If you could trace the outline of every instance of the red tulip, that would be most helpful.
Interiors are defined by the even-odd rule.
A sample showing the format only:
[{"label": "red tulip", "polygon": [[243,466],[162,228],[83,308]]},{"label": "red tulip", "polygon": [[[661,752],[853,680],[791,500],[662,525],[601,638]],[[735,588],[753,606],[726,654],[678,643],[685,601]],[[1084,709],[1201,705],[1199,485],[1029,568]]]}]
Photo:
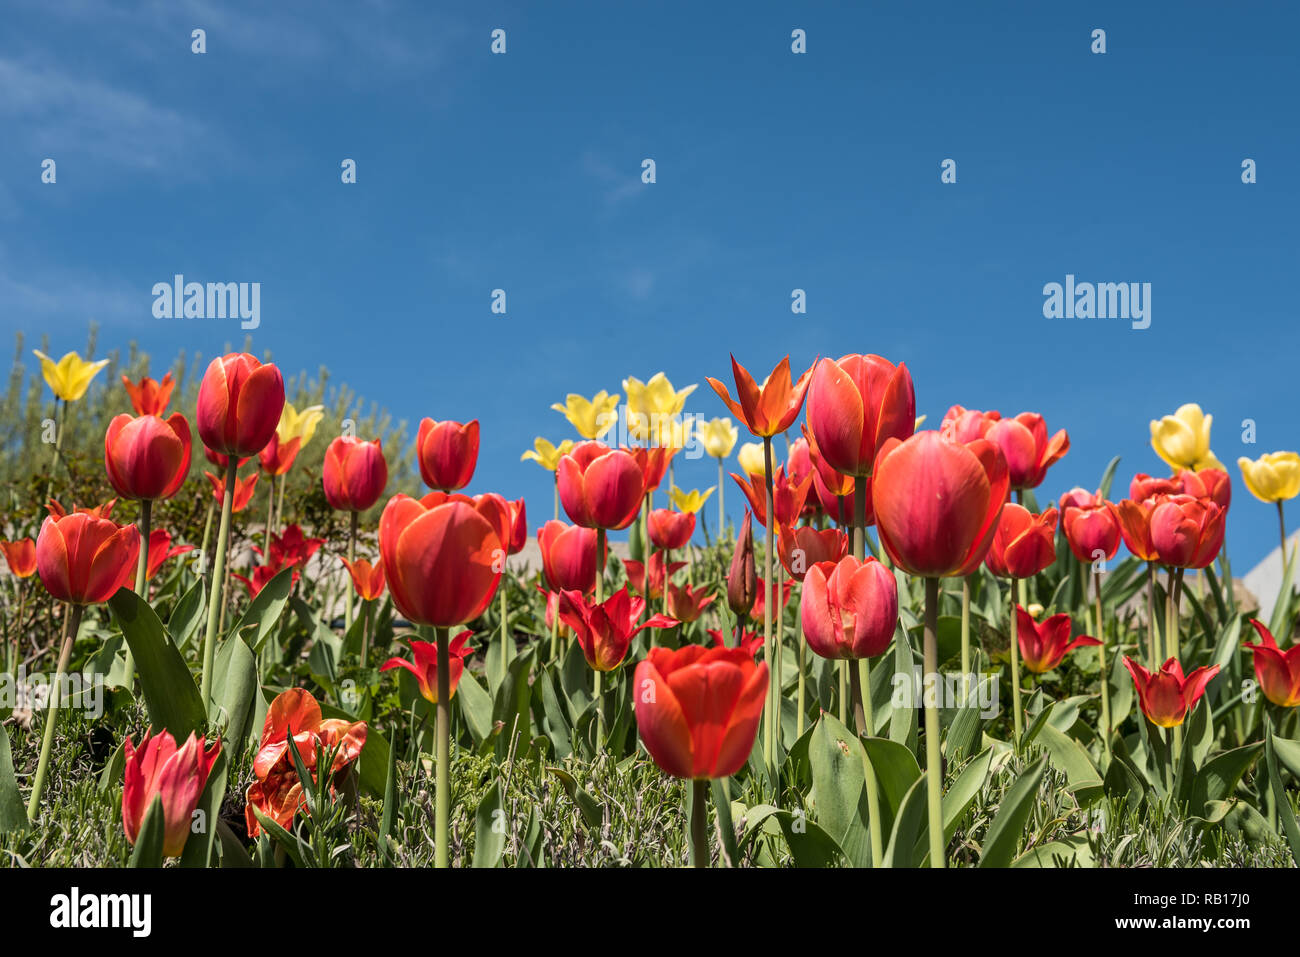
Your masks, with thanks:
[{"label": "red tulip", "polygon": [[47,504],[49,515],[57,519],[62,518],[70,514],[85,514],[91,517],[109,519],[118,499],[114,498],[103,504],[93,507],[84,507],[74,504],[73,512],[69,513],[57,500],[50,499]]},{"label": "red tulip", "polygon": [[643,598],[631,596],[626,586],[600,604],[591,603],[578,591],[561,591],[558,607],[558,615],[572,629],[590,667],[597,671],[608,672],[617,669],[625,658],[632,639],[645,628],[668,628],[677,626],[678,621],[661,614],[654,615],[638,625],[638,620],[645,609]]},{"label": "red tulip", "polygon": [[[742,630],[740,638],[735,647],[745,651],[751,658],[755,658],[758,652],[763,649],[764,639],[762,634]],[[717,629],[710,629],[706,632],[711,636],[714,647],[721,648],[728,647],[728,640],[730,636]]]},{"label": "red tulip", "polygon": [[420,423],[417,436],[417,457],[422,479],[430,488],[445,491],[457,490],[468,484],[475,471],[479,447],[479,424],[477,419],[465,424],[452,421],[437,422],[425,417]]},{"label": "red tulip", "polygon": [[367,601],[376,600],[383,594],[385,583],[382,559],[372,566],[368,561],[361,559],[351,562],[344,558],[342,560],[347,568],[356,592],[360,598]]},{"label": "red tulip", "polygon": [[329,769],[331,792],[336,781],[360,755],[366,741],[367,729],[365,722],[351,722],[340,719],[322,720],[320,706],[310,692],[300,688],[291,688],[277,696],[269,707],[253,768],[256,780],[246,791],[246,832],[254,839],[262,832],[254,813],[254,807],[283,827],[289,827],[298,809],[308,803],[288,747],[288,738],[292,738],[303,764],[311,774],[315,783],[321,784],[317,767],[318,749],[335,754]]},{"label": "red tulip", "polygon": [[995,445],[982,439],[962,445],[945,440],[936,432],[926,430],[902,442],[893,439],[882,448],[874,470],[872,496],[880,540],[895,563],[910,573],[926,577],[965,576],[974,571],[985,557],[997,529],[1002,506],[1006,502],[1009,480],[1005,461]]},{"label": "red tulip", "polygon": [[[767,588],[765,580],[761,576],[756,578],[756,598],[748,615],[756,622],[764,622]],[[779,620],[788,604],[794,581],[786,580],[781,583],[780,594],[776,596],[779,607],[774,616],[774,620]]]},{"label": "red tulip", "polygon": [[[260,473],[255,471],[243,479],[236,477],[233,498],[233,513],[237,513],[246,508],[253,496],[257,482]],[[223,503],[225,494],[225,480],[205,471],[205,474],[213,488],[214,497],[219,506]]]},{"label": "red tulip", "polygon": [[388,470],[379,439],[368,442],[349,436],[342,436],[333,440],[326,449],[322,473],[322,482],[326,498],[332,508],[343,511],[366,511],[374,505],[383,493],[388,481]]},{"label": "red tulip", "polygon": [[421,497],[420,502],[428,509],[450,502],[460,502],[470,506],[489,522],[504,546],[512,537],[514,520],[510,503],[502,496],[496,493],[483,493],[472,497],[461,493],[451,493],[435,490]]},{"label": "red tulip", "polygon": [[974,440],[987,438],[989,432],[993,425],[1001,420],[1000,412],[994,411],[988,412],[964,408],[959,405],[953,405],[943,417],[939,432],[944,438],[964,445]]},{"label": "red tulip", "polygon": [[[414,675],[418,682],[421,695],[431,704],[438,704],[438,673],[437,660],[438,648],[437,643],[412,640],[411,645],[415,663],[399,657],[389,658],[380,668],[381,672],[401,667]],[[474,650],[467,645],[472,632],[464,631],[450,641],[448,648],[449,658],[449,699],[454,697],[459,682],[464,672],[464,661]]]},{"label": "red tulip", "polygon": [[1130,499],[1135,502],[1143,502],[1158,496],[1182,493],[1182,485],[1178,480],[1166,478],[1154,478],[1144,473],[1137,473],[1131,482],[1130,487]]},{"label": "red tulip", "polygon": [[1071,551],[1080,562],[1091,563],[1101,558],[1109,560],[1115,556],[1121,540],[1121,528],[1119,515],[1116,505],[1103,500],[1097,504],[1084,507],[1070,505],[1065,508],[1062,519],[1062,527]]},{"label": "red tulip", "polygon": [[696,621],[707,607],[714,601],[716,596],[702,587],[697,589],[688,584],[678,586],[670,582],[667,586],[666,609],[669,616],[677,621],[687,623]]},{"label": "red tulip", "polygon": [[172,372],[167,372],[160,383],[147,376],[143,377],[137,386],[125,374],[120,377],[130,398],[131,404],[138,415],[145,416],[149,415],[162,416],[170,399],[174,386]]},{"label": "red tulip", "polygon": [[577,524],[587,528],[624,529],[637,517],[645,490],[645,476],[636,458],[626,451],[610,448],[599,442],[589,441],[576,444],[571,452],[560,459],[557,474],[560,499],[569,518]]},{"label": "red tulip", "polygon": [[544,575],[551,591],[576,590],[585,594],[594,590],[597,573],[597,535],[594,529],[572,526],[556,520],[552,520],[545,523],[536,533],[541,555]]},{"label": "red tulip", "polygon": [[757,598],[757,579],[752,528],[752,513],[747,509],[736,541],[726,581],[727,597],[729,606],[735,615],[742,616],[749,614]]},{"label": "red tulip", "polygon": [[1151,517],[1156,505],[1156,499],[1136,500],[1126,499],[1116,504],[1116,513],[1120,526],[1120,531],[1125,544],[1133,555],[1144,561],[1157,561],[1159,556],[1152,542],[1150,525]]},{"label": "red tulip", "polygon": [[[778,525],[793,523],[802,513],[807,494],[811,486],[811,475],[805,476],[802,483],[796,484],[786,475],[784,466],[778,466],[773,476],[773,505]],[[766,502],[766,483],[763,475],[756,475],[743,478],[735,473],[730,473],[746,497],[757,521],[762,527],[767,527]]]},{"label": "red tulip", "polygon": [[[808,487],[815,492],[815,479],[811,478],[814,474],[815,470],[812,460],[809,441],[801,437],[791,443],[786,468],[791,484],[797,487],[809,480],[812,484]],[[807,495],[801,515],[812,519],[823,510],[816,494]]]},{"label": "red tulip", "polygon": [[259,453],[259,460],[261,468],[269,475],[274,477],[286,474],[292,466],[301,447],[301,437],[295,437],[285,444],[280,442],[278,435],[273,434],[271,438]]},{"label": "red tulip", "polygon": [[175,413],[165,420],[156,416],[143,416],[136,418],[123,414],[112,419],[106,432],[104,462],[110,483],[121,496],[139,500],[153,500],[169,498],[179,490],[189,472],[191,453],[191,438],[188,422],[182,414]]},{"label": "red tulip", "polygon": [[812,465],[813,488],[820,507],[832,520],[843,526],[855,524],[855,481],[866,482],[865,503],[866,507],[865,524],[869,526],[875,523],[871,494],[871,479],[867,477],[859,480],[838,472],[825,462],[814,438],[805,424],[803,428],[803,434],[808,444],[809,459]]},{"label": "red tulip", "polygon": [[[660,550],[652,553],[649,559],[649,588],[648,597],[653,600],[663,597],[666,582],[681,569],[687,566],[685,562],[674,562],[665,567],[665,553]],[[625,559],[623,563],[630,587],[638,594],[646,596],[646,565],[631,559]]]},{"label": "red tulip", "polygon": [[36,545],[32,539],[25,538],[14,541],[0,541],[0,550],[4,555],[10,572],[19,579],[25,579],[35,573],[37,568]]},{"label": "red tulip", "polygon": [[1204,568],[1214,560],[1221,548],[1225,529],[1225,512],[1210,500],[1196,499],[1186,495],[1174,495],[1158,499],[1150,517],[1151,542],[1163,564],[1183,568]]},{"label": "red tulip", "polygon": [[726,386],[716,379],[708,378],[708,382],[732,413],[746,425],[752,434],[759,437],[770,437],[787,431],[796,419],[802,406],[812,370],[807,371],[792,385],[788,356],[779,362],[761,389],[745,368],[738,363],[733,355],[731,359],[738,400],[733,400]]},{"label": "red tulip", "polygon": [[1041,484],[1048,468],[1066,454],[1069,448],[1069,439],[1065,430],[1060,430],[1049,439],[1044,419],[1041,415],[1025,412],[1013,418],[996,421],[989,429],[985,438],[997,444],[1006,459],[1011,489],[1034,488]]},{"label": "red tulip", "polygon": [[643,495],[658,489],[666,474],[669,465],[678,449],[664,446],[655,446],[651,447],[624,447],[621,449],[634,457],[642,473],[644,486]]},{"label": "red tulip", "polygon": [[698,645],[687,645],[676,651],[654,646],[636,669],[633,684],[634,710],[640,736],[655,763],[667,773],[678,778],[707,779],[731,776],[744,766],[752,750],[768,687],[768,664],[756,664],[752,653],[744,648],[708,648]]},{"label": "red tulip", "polygon": [[781,563],[794,580],[803,581],[808,570],[819,562],[837,562],[848,553],[849,542],[847,534],[835,529],[818,530],[810,526],[798,526],[780,525],[777,530],[778,553]]},{"label": "red tulip", "polygon": [[133,578],[141,545],[140,534],[134,525],[122,527],[108,519],[99,518],[87,513],[80,512],[60,518],[47,517],[41,527],[36,544],[36,561],[41,580],[53,598],[76,604],[95,604],[105,602]]},{"label": "red tulip", "polygon": [[283,378],[274,364],[263,364],[247,353],[231,353],[211,361],[200,385],[197,404],[197,428],[202,442],[215,453],[239,456],[255,456],[269,442],[279,423],[285,400]]},{"label": "red tulip", "polygon": [[264,556],[262,550],[256,546],[252,546],[252,551],[265,558],[267,564],[279,569],[294,565],[304,565],[324,543],[323,538],[306,538],[298,524],[290,524],[279,534],[273,534],[268,555]]},{"label": "red tulip", "polygon": [[146,580],[152,580],[165,562],[174,557],[193,551],[194,545],[185,545],[172,548],[171,543],[172,539],[170,533],[164,529],[154,529],[150,532],[146,568]]},{"label": "red tulip", "polygon": [[688,512],[677,512],[670,509],[654,509],[649,512],[648,519],[650,539],[654,546],[660,549],[672,550],[684,547],[690,539],[695,527],[696,519],[695,514]]},{"label": "red tulip", "polygon": [[801,610],[804,635],[811,650],[823,658],[836,659],[871,658],[883,653],[891,644],[898,620],[898,601],[896,581],[893,574],[873,557],[860,562],[852,556],[846,556],[835,562],[829,561],[817,563],[810,568],[804,581]]},{"label": "red tulip", "polygon": [[123,828],[128,841],[134,846],[155,796],[160,798],[164,821],[163,855],[168,858],[181,856],[191,832],[192,816],[204,791],[212,767],[221,751],[220,739],[205,751],[205,741],[191,733],[179,749],[172,735],[164,729],[156,737],[147,731],[137,751],[129,735],[124,742],[125,766],[122,805]]},{"label": "red tulip", "polygon": [[525,500],[521,498],[513,501],[507,501],[510,517],[510,527],[508,539],[506,542],[508,555],[518,554],[524,547],[527,541],[528,532]]},{"label": "red tulip", "polygon": [[1294,645],[1286,651],[1280,650],[1270,630],[1258,620],[1253,618],[1249,621],[1259,634],[1260,644],[1245,643],[1245,647],[1251,649],[1257,681],[1266,698],[1275,705],[1288,708],[1300,705],[1300,645]]},{"label": "red tulip", "polygon": [[1041,674],[1055,669],[1069,652],[1079,647],[1102,645],[1101,640],[1081,634],[1071,642],[1071,620],[1069,615],[1062,613],[1051,616],[1040,624],[1035,621],[1025,608],[1017,604],[1017,636],[1021,657],[1027,669],[1036,674]]},{"label": "red tulip", "polygon": [[[256,598],[265,586],[287,567],[293,566],[278,566],[267,564],[254,567],[251,578],[232,572],[231,578],[242,583],[246,589],[250,598]],[[291,591],[300,578],[299,571],[295,570],[291,576]]]},{"label": "red tulip", "polygon": [[860,477],[870,476],[877,451],[889,438],[905,439],[913,434],[915,427],[915,400],[912,380],[905,364],[896,365],[879,356],[851,354],[834,361],[824,358],[816,365],[808,391],[807,421],[822,456],[836,471]]},{"label": "red tulip", "polygon": [[996,530],[986,556],[986,563],[990,571],[999,577],[1030,578],[1047,568],[1055,561],[1055,532],[1058,514],[1054,507],[1036,516],[1019,504],[1009,502],[1003,506]]},{"label": "red tulip", "polygon": [[1138,694],[1141,710],[1152,723],[1162,728],[1172,728],[1182,725],[1186,717],[1195,707],[1209,683],[1219,672],[1219,666],[1201,667],[1185,677],[1180,663],[1176,658],[1170,657],[1158,672],[1152,673],[1126,656],[1124,662],[1132,677]]},{"label": "red tulip", "polygon": [[1208,499],[1226,511],[1231,503],[1231,482],[1226,471],[1215,468],[1208,468],[1195,472],[1188,470],[1179,471],[1180,492],[1197,498]]},{"label": "red tulip", "polygon": [[1062,513],[1071,506],[1084,509],[1098,507],[1105,501],[1099,490],[1095,493],[1079,487],[1075,487],[1062,495],[1058,503],[1058,507]]},{"label": "red tulip", "polygon": [[473,507],[457,500],[430,507],[401,493],[390,499],[380,518],[378,537],[385,575],[394,604],[410,621],[437,627],[453,627],[475,619],[484,611],[496,590],[504,564],[504,549],[499,532]]}]

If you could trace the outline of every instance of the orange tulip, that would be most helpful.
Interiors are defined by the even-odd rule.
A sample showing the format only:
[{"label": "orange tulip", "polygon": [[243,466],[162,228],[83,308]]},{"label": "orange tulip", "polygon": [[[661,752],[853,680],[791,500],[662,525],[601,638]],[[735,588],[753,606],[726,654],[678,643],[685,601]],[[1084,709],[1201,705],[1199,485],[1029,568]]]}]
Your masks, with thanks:
[{"label": "orange tulip", "polygon": [[468,484],[475,472],[479,447],[479,424],[477,419],[465,424],[452,421],[438,422],[425,417],[420,424],[417,436],[417,457],[422,479],[430,488],[445,491],[457,490]]},{"label": "orange tulip", "polygon": [[738,363],[733,355],[731,359],[738,400],[733,400],[727,387],[719,381],[710,377],[706,380],[735,416],[744,422],[752,434],[759,437],[770,437],[786,431],[798,417],[808,386],[812,370],[805,371],[796,382],[792,383],[788,356],[779,362],[761,389],[747,370]]},{"label": "orange tulip", "polygon": [[1124,662],[1134,681],[1142,711],[1153,724],[1166,729],[1182,725],[1186,717],[1195,707],[1209,683],[1219,672],[1219,666],[1201,667],[1185,677],[1180,663],[1176,658],[1170,657],[1158,672],[1152,673],[1126,656]]},{"label": "orange tulip", "polygon": [[295,437],[287,442],[281,442],[278,435],[274,435],[258,454],[261,469],[269,476],[276,477],[286,474],[292,466],[301,447],[301,437]]},{"label": "orange tulip", "polygon": [[655,763],[667,773],[678,778],[709,779],[733,775],[746,763],[753,746],[768,689],[768,665],[755,663],[752,652],[743,648],[708,648],[698,645],[687,645],[676,651],[654,646],[636,669],[633,684],[634,710],[640,736]]},{"label": "orange tulip", "polygon": [[47,517],[41,527],[36,544],[37,567],[42,582],[54,598],[76,604],[95,604],[105,602],[133,578],[141,545],[140,535],[135,526],[119,526],[111,521],[82,511],[61,518]]},{"label": "orange tulip", "polygon": [[362,558],[350,563],[346,558],[340,558],[347,568],[355,589],[359,597],[366,601],[376,600],[383,594],[385,582],[382,559],[373,565]]},{"label": "orange tulip", "polygon": [[1260,637],[1260,644],[1244,643],[1252,652],[1257,681],[1266,698],[1275,705],[1288,708],[1300,705],[1300,645],[1294,645],[1284,652],[1280,649],[1268,628],[1260,621],[1252,618],[1250,622]]},{"label": "orange tulip", "polygon": [[1119,522],[1121,535],[1126,546],[1132,554],[1141,560],[1153,562],[1159,560],[1159,555],[1151,540],[1150,520],[1156,505],[1156,498],[1141,500],[1124,500],[1116,504],[1116,514]]},{"label": "orange tulip", "polygon": [[[436,642],[411,640],[414,662],[398,657],[389,658],[380,668],[380,672],[402,667],[417,678],[421,696],[432,704],[438,704],[438,647]],[[449,699],[454,696],[464,671],[464,660],[474,652],[467,644],[473,633],[465,630],[451,640],[448,647],[449,667]]]},{"label": "orange tulip", "polygon": [[[778,526],[793,523],[801,515],[811,484],[812,475],[805,475],[801,483],[796,484],[787,476],[784,465],[777,467],[773,476],[773,506]],[[766,482],[763,474],[748,476],[744,479],[735,473],[730,473],[746,497],[756,520],[766,529],[767,524],[766,505]]]},{"label": "orange tulip", "polygon": [[0,550],[4,555],[10,572],[17,578],[24,579],[29,577],[36,572],[37,567],[35,542],[30,537],[13,541],[0,541]]},{"label": "orange tulip", "polygon": [[1005,461],[997,447],[983,439],[960,445],[942,438],[938,432],[924,431],[904,441],[892,440],[881,449],[874,469],[872,497],[880,539],[891,558],[906,571],[925,577],[964,576],[973,572],[984,559],[997,530],[1001,509],[1007,498],[1009,479]]},{"label": "orange tulip", "polygon": [[122,813],[124,832],[129,842],[134,846],[155,797],[159,797],[164,818],[163,856],[180,857],[191,833],[192,816],[205,789],[210,772],[221,750],[220,738],[205,751],[205,741],[191,732],[183,745],[178,748],[174,737],[164,729],[156,737],[147,731],[137,750],[129,736],[124,741],[125,762]]},{"label": "orange tulip", "polygon": [[654,509],[649,512],[648,521],[650,540],[657,549],[675,550],[685,546],[693,534],[697,517],[692,513],[677,512],[670,509]]},{"label": "orange tulip", "polygon": [[162,416],[170,399],[174,386],[172,372],[167,372],[160,383],[147,376],[143,377],[138,384],[133,383],[125,374],[120,377],[130,398],[131,404],[138,415],[145,416],[149,415]]},{"label": "orange tulip", "polygon": [[1016,605],[1017,637],[1021,657],[1027,669],[1036,674],[1041,674],[1055,669],[1069,652],[1079,647],[1102,645],[1102,641],[1083,634],[1070,641],[1072,621],[1069,615],[1062,613],[1051,616],[1040,624],[1022,606]]},{"label": "orange tulip", "polygon": [[1019,504],[1007,503],[1003,507],[997,528],[986,556],[987,568],[999,577],[1030,578],[1047,568],[1055,561],[1055,532],[1058,514],[1054,507],[1036,516]]},{"label": "orange tulip", "polygon": [[658,489],[666,474],[669,464],[679,449],[667,446],[653,446],[651,447],[622,447],[623,451],[633,456],[642,472],[644,486],[643,495],[647,494]]},{"label": "orange tulip", "polygon": [[[654,551],[648,561],[649,573],[649,586],[648,597],[654,601],[663,597],[666,582],[681,569],[686,567],[686,562],[672,562],[665,567],[665,553],[661,551]],[[646,596],[646,564],[630,559],[624,559],[623,563],[630,587],[639,595]]]},{"label": "orange tulip", "polygon": [[645,490],[645,474],[634,455],[619,449],[611,449],[598,441],[580,442],[560,460],[557,475],[560,498],[566,513],[573,522],[587,528],[621,529],[631,524],[637,517]]},{"label": "orange tulip", "polygon": [[430,507],[401,493],[390,499],[380,518],[378,537],[385,574],[394,605],[412,622],[446,628],[463,624],[481,615],[496,591],[504,564],[504,548],[499,531],[473,507],[461,501],[449,501]]},{"label": "orange tulip", "polygon": [[779,525],[777,531],[778,555],[784,567],[794,580],[803,581],[808,570],[819,562],[837,562],[847,554],[849,545],[848,537],[844,532],[834,529],[819,530],[810,526]]},{"label": "orange tulip", "polygon": [[112,418],[105,435],[104,465],[111,485],[121,496],[143,501],[170,498],[179,490],[189,472],[191,453],[191,436],[188,422],[182,414],[175,413],[166,420],[152,415],[137,418],[124,414]]},{"label": "orange tulip", "polygon": [[285,400],[283,378],[274,364],[264,364],[247,353],[231,353],[211,361],[202,380],[198,396],[196,422],[201,441],[215,453],[239,456],[255,456],[269,442],[279,423]]},{"label": "orange tulip", "polygon": [[716,596],[702,587],[697,589],[688,584],[681,585],[667,584],[666,609],[669,616],[677,621],[687,623],[696,621],[707,607],[715,600]]},{"label": "orange tulip", "polygon": [[[244,479],[236,478],[234,488],[232,512],[237,513],[246,508],[253,496],[257,482],[260,473],[255,471]],[[205,471],[207,477],[213,489],[213,494],[218,506],[224,502],[225,490],[225,480]]]},{"label": "orange tulip", "polygon": [[914,433],[916,419],[913,383],[905,364],[896,365],[877,355],[849,354],[835,361],[823,359],[816,364],[808,391],[807,421],[821,454],[830,466],[842,473],[862,477],[870,475],[877,451],[889,438],[905,439]]}]

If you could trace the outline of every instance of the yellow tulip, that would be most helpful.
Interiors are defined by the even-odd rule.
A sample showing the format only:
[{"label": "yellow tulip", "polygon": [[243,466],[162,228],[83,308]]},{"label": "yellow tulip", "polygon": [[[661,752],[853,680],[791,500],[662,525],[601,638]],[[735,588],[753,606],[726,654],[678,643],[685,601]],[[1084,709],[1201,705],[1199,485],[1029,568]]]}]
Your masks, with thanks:
[{"label": "yellow tulip", "polygon": [[300,438],[300,449],[308,444],[324,414],[324,406],[315,405],[304,408],[301,412],[295,410],[293,404],[286,401],[283,407],[280,420],[276,432],[280,443],[286,443],[295,438]]},{"label": "yellow tulip", "polygon": [[547,470],[553,472],[557,470],[560,459],[573,448],[574,442],[570,439],[563,440],[558,447],[545,438],[537,437],[534,442],[534,449],[526,451],[521,455],[521,461],[534,461]]},{"label": "yellow tulip", "polygon": [[1300,456],[1295,452],[1275,452],[1266,454],[1254,461],[1242,456],[1237,461],[1248,490],[1257,498],[1266,503],[1279,502],[1289,500],[1300,494]]},{"label": "yellow tulip", "polygon": [[1198,404],[1190,403],[1182,406],[1173,414],[1150,422],[1151,442],[1154,451],[1176,471],[1182,469],[1200,470],[1206,468],[1224,468],[1209,448],[1212,416],[1204,415]]},{"label": "yellow tulip", "polygon": [[57,363],[39,350],[32,350],[41,362],[43,377],[57,398],[67,401],[76,401],[84,395],[90,383],[101,369],[109,363],[107,359],[91,362],[83,361],[76,352],[67,352]]},{"label": "yellow tulip", "polygon": [[686,492],[681,489],[673,489],[671,495],[672,502],[680,512],[698,513],[715,489],[715,487],[710,487],[702,493],[697,490]]},{"label": "yellow tulip", "polygon": [[764,447],[763,443],[742,443],[737,454],[737,459],[745,475],[753,475],[764,476],[766,472]]},{"label": "yellow tulip", "polygon": [[580,435],[586,439],[596,439],[608,432],[617,422],[617,417],[614,413],[621,397],[617,394],[609,395],[602,389],[590,400],[573,393],[567,395],[565,404],[554,403],[551,408],[562,413]]},{"label": "yellow tulip", "polygon": [[730,418],[715,418],[708,422],[697,425],[697,434],[705,450],[710,456],[720,459],[725,459],[735,446],[739,436],[739,431]]},{"label": "yellow tulip", "polygon": [[[666,427],[675,431],[670,423],[683,412],[686,399],[697,387],[693,384],[680,391],[676,391],[663,372],[658,372],[645,383],[635,377],[630,376],[624,380],[623,386],[627,394],[627,405],[629,416],[629,433],[633,438],[642,439],[650,438]],[[675,436],[671,432],[666,440],[662,437],[656,440],[658,445],[680,447],[685,443],[675,443]]]}]

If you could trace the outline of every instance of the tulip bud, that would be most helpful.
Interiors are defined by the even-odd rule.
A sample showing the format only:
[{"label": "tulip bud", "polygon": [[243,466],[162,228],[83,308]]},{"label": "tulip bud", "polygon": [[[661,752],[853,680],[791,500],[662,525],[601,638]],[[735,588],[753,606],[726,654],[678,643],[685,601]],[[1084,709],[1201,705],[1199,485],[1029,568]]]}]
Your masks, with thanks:
[{"label": "tulip bud", "polygon": [[727,593],[728,603],[732,611],[739,616],[749,615],[757,597],[757,580],[752,527],[752,513],[747,510],[735,546],[727,578]]}]

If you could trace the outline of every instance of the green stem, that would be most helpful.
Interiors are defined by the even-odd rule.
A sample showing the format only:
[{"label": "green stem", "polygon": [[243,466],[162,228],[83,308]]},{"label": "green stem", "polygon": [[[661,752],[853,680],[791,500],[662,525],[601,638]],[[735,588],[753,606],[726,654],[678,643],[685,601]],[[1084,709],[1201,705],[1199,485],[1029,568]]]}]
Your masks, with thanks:
[{"label": "green stem", "polygon": [[437,675],[438,697],[436,708],[435,827],[435,868],[446,868],[448,864],[448,829],[450,794],[450,733],[449,628],[440,627],[436,629],[437,651]]},{"label": "green stem", "polygon": [[[359,513],[353,509],[350,513],[350,522],[347,558],[350,566],[356,561],[356,544],[358,533]],[[354,618],[354,603],[353,592],[352,588],[344,587],[345,613],[345,632],[351,629]]]},{"label": "green stem", "polygon": [[1152,670],[1159,669],[1158,648],[1158,642],[1155,605],[1155,591],[1156,573],[1154,561],[1148,561],[1148,627],[1147,665]]},{"label": "green stem", "polygon": [[48,773],[60,704],[60,694],[62,678],[66,671],[75,642],[84,609],[81,604],[72,604],[65,615],[62,647],[56,668],[56,674],[50,690],[46,720],[38,763],[27,811],[29,821],[35,821],[45,783]]},{"label": "green stem", "polygon": [[961,649],[961,659],[963,694],[963,705],[968,697],[971,672],[970,627],[970,607],[971,599],[970,580],[968,576],[962,579]]},{"label": "green stem", "polygon": [[1287,543],[1285,522],[1283,504],[1283,500],[1277,500],[1277,504],[1281,549],[1280,553],[1283,573],[1285,573],[1287,561]]},{"label": "green stem", "polygon": [[930,867],[941,868],[946,867],[945,848],[941,803],[942,797],[942,761],[940,751],[940,725],[936,699],[939,679],[938,672],[937,625],[939,594],[939,579],[928,577],[925,581],[925,618],[923,660],[926,682],[932,682],[931,688],[926,690],[924,702],[924,719],[926,742],[927,801]]},{"label": "green stem", "polygon": [[267,479],[267,493],[268,497],[267,514],[265,525],[263,546],[266,550],[263,561],[269,561],[275,506],[275,476],[268,474]]},{"label": "green stem", "polygon": [[806,693],[806,643],[803,638],[802,621],[802,614],[796,614],[796,636],[798,676],[797,699],[796,737],[802,737],[805,725]]},{"label": "green stem", "polygon": [[[152,500],[140,500],[140,513],[137,526],[140,537],[140,548],[138,556],[135,584],[135,592],[147,602],[147,570],[149,546],[151,530]],[[125,649],[125,681],[128,689],[133,688],[135,664],[131,648],[128,644]]]},{"label": "green stem", "polygon": [[277,484],[278,488],[277,503],[275,514],[275,521],[272,527],[277,527],[284,522],[283,512],[284,506],[285,488],[287,484],[287,472]]},{"label": "green stem", "polygon": [[[604,600],[604,581],[606,541],[607,533],[604,528],[598,528],[596,545],[597,553],[596,604],[602,604]],[[602,673],[598,670],[594,670],[594,696],[596,707],[596,715],[597,731],[596,744],[598,748],[603,746],[605,738],[603,705],[602,698]],[[645,566],[646,588],[648,593],[649,570],[647,561]],[[649,558],[644,553],[642,558]]]},{"label": "green stem", "polygon": [[705,779],[696,779],[691,782],[693,790],[693,797],[690,830],[694,864],[695,868],[708,868],[711,860],[707,832],[709,781]]},{"label": "green stem", "polygon": [[508,617],[506,578],[503,575],[499,589],[499,608],[501,620],[500,633],[501,649],[498,679],[498,687],[504,682],[508,669],[509,662],[507,655],[509,638],[507,621]]},{"label": "green stem", "polygon": [[1014,748],[1018,751],[1023,731],[1023,719],[1021,701],[1020,660],[1018,642],[1018,625],[1016,611],[1017,600],[1016,595],[1017,580],[1013,577],[1009,583],[1008,595],[1009,615],[1009,637],[1011,657],[1013,704]]},{"label": "green stem", "polygon": [[[772,667],[775,663],[772,622],[775,600],[773,593],[774,576],[772,567],[774,510],[772,450],[771,436],[764,436],[766,507],[764,565],[765,604],[764,609],[764,643],[765,659]],[[779,704],[779,675],[773,674],[769,683],[764,741],[764,753],[766,764],[770,771],[775,772],[775,714]]]},{"label": "green stem", "polygon": [[[868,808],[868,819],[872,866],[879,867],[883,865],[883,841],[879,807],[878,786],[873,766],[865,750],[865,742],[860,742],[863,752],[863,769]],[[861,677],[857,661],[848,660],[855,729],[861,739],[871,736],[871,727],[867,714],[869,703],[864,696]]]},{"label": "green stem", "polygon": [[718,493],[718,537],[720,542],[723,540],[725,532],[724,486],[723,484],[724,472],[723,457],[718,458],[718,481],[717,485]]},{"label": "green stem", "polygon": [[1101,643],[1098,647],[1100,663],[1103,743],[1103,750],[1108,763],[1111,757],[1111,748],[1110,741],[1112,725],[1109,692],[1109,674],[1107,666],[1105,648],[1105,634],[1102,602],[1100,569],[1094,564],[1094,584],[1096,611],[1097,638]]},{"label": "green stem", "polygon": [[228,459],[224,492],[209,598],[206,629],[203,648],[203,666],[201,676],[201,699],[206,710],[210,704],[217,629],[221,611],[233,502],[238,457],[232,454]]}]

